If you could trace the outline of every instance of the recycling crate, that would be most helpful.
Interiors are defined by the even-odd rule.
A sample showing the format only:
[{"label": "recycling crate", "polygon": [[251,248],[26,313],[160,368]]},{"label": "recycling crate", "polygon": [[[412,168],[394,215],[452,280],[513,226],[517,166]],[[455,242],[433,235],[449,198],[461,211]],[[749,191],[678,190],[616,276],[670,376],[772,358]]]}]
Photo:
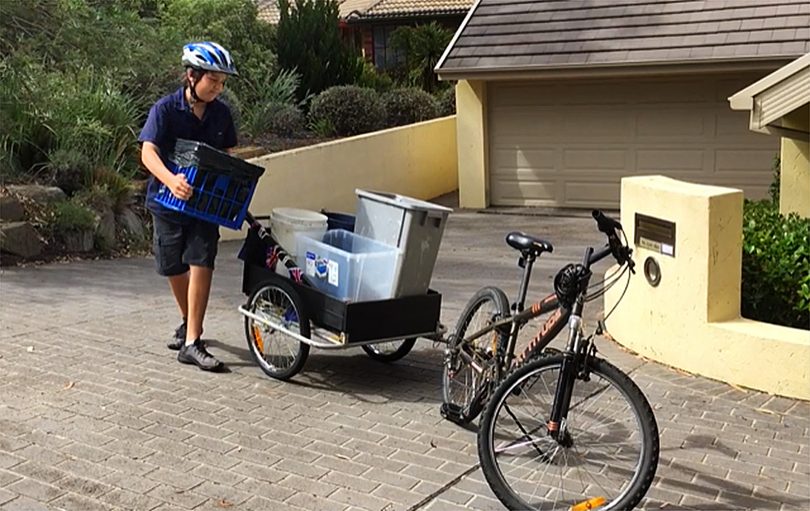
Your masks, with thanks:
[{"label": "recycling crate", "polygon": [[155,200],[166,208],[233,229],[240,229],[260,176],[264,173],[264,168],[249,163],[210,146],[202,142],[178,139],[176,144],[174,153],[169,159],[169,168],[174,174],[183,173],[193,190],[192,197],[187,200],[180,199],[173,195],[167,186],[161,185]]}]

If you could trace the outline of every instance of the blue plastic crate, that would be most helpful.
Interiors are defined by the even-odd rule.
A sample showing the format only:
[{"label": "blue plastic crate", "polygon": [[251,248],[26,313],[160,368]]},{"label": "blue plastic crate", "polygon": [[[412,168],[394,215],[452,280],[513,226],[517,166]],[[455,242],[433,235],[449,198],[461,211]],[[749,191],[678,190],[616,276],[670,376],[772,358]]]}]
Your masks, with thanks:
[{"label": "blue plastic crate", "polygon": [[240,229],[246,214],[258,180],[265,169],[248,163],[202,143],[179,140],[169,168],[174,174],[183,173],[193,189],[192,197],[187,200],[182,200],[174,196],[165,184],[160,187],[155,200],[166,208],[233,229]]}]

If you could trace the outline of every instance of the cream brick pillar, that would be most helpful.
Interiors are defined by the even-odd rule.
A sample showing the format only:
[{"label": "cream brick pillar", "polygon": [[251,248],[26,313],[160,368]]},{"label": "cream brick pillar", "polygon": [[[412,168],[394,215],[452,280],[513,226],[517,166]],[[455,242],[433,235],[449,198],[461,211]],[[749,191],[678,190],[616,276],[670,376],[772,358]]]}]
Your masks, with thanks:
[{"label": "cream brick pillar", "polygon": [[[751,388],[786,396],[810,399],[810,332],[740,318],[742,215],[743,194],[740,190],[687,183],[660,176],[624,177],[621,190],[621,220],[634,252],[637,274],[633,276],[623,300],[607,321],[607,329],[618,343],[650,359],[697,374]],[[634,243],[636,213],[675,223],[674,255],[670,256]],[[651,285],[644,276],[644,261],[650,256],[659,264],[661,277],[658,286]],[[606,294],[604,308],[611,311],[625,286],[616,285]]]},{"label": "cream brick pillar", "polygon": [[456,86],[456,109],[459,194],[459,205],[463,208],[486,208],[489,202],[488,193],[488,180],[487,169],[488,163],[486,83],[481,81],[469,81],[461,80]]}]

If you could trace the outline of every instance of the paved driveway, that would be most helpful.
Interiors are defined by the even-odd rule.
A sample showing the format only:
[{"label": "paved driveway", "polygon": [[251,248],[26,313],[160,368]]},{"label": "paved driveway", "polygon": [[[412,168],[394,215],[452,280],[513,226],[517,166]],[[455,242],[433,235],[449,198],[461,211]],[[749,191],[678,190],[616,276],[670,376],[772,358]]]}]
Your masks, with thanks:
[{"label": "paved driveway", "polygon": [[[226,374],[208,374],[178,363],[163,344],[178,320],[166,283],[153,273],[151,259],[139,258],[2,269],[0,281],[0,509],[32,511],[42,509],[237,510],[501,510],[476,467],[474,433],[445,422],[439,417],[441,349],[424,340],[401,362],[388,366],[371,360],[360,351],[314,351],[295,382],[281,383],[265,377],[249,358],[237,306],[242,302],[237,242],[223,243],[204,338],[231,370]],[[686,374],[640,359],[604,339],[599,349],[637,381],[654,406],[661,431],[662,452],[658,475],[643,507],[650,509],[810,509],[810,404],[740,389]],[[602,241],[589,218],[464,213],[451,216],[432,284],[444,294],[443,321],[451,326],[467,298],[481,285],[495,282],[514,295],[519,275],[515,253],[502,242],[506,231],[517,228],[548,237],[558,248],[539,265],[530,298],[548,290],[553,269],[570,259],[579,260],[584,244]]]}]

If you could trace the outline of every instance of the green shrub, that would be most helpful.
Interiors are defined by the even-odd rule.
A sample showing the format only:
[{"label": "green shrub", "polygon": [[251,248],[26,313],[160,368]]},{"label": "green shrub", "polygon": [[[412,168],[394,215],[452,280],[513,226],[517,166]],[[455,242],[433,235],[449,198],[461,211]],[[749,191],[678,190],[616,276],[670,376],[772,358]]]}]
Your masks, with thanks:
[{"label": "green shrub", "polygon": [[115,213],[119,213],[132,202],[132,192],[131,183],[129,179],[109,167],[99,166],[91,174],[90,190],[97,194],[102,195],[108,200],[108,203]]},{"label": "green shrub", "polygon": [[[299,110],[295,108],[296,98],[296,93],[300,85],[300,74],[293,70],[281,70],[276,77],[261,85],[261,90],[255,91],[258,99],[253,102],[253,107],[244,112],[242,129],[248,136],[257,136],[268,131],[273,131],[273,126],[279,127],[278,123],[274,120],[281,106],[291,106],[290,110],[286,108],[288,120],[295,122],[291,117],[296,115],[292,113],[292,109]],[[302,118],[300,130],[296,124],[293,128],[303,131],[304,123]]]},{"label": "green shrub", "polygon": [[361,87],[374,89],[379,93],[389,92],[394,86],[394,80],[385,72],[377,70],[375,66],[370,62],[366,61],[363,57],[359,57],[362,62],[362,73],[355,83],[357,85]]},{"label": "green shrub", "polygon": [[91,161],[84,153],[74,149],[57,149],[50,154],[46,168],[52,182],[70,196],[87,186],[90,173]]},{"label": "green shrub", "polygon": [[323,118],[316,120],[311,120],[308,125],[308,129],[317,136],[323,138],[327,138],[335,136],[336,131],[334,127],[328,119]]},{"label": "green shrub", "polygon": [[91,209],[76,200],[69,200],[56,203],[54,207],[52,222],[51,227],[56,235],[61,235],[66,233],[93,229],[95,224],[95,215]]},{"label": "green shrub", "polygon": [[298,100],[302,100],[309,94],[317,94],[332,86],[355,83],[362,73],[362,62],[357,51],[343,42],[339,27],[338,2],[334,0],[278,0],[280,19],[277,27],[276,46],[279,66],[285,69],[296,69],[301,75],[301,86],[297,93]]},{"label": "green shrub", "polygon": [[784,216],[779,213],[778,205],[768,201],[753,202],[745,201],[743,227],[742,296],[742,315],[748,318],[797,328],[810,329],[810,219],[801,218],[794,214]]},{"label": "green shrub", "polygon": [[769,187],[769,195],[773,203],[777,205],[779,204],[780,200],[781,172],[781,159],[779,154],[774,156],[772,163],[772,181]]},{"label": "green shrub", "polygon": [[225,88],[218,98],[228,106],[236,129],[238,133],[242,133],[243,125],[242,103],[238,96],[230,89]]},{"label": "green shrub", "polygon": [[[228,81],[227,86],[232,88],[241,101],[246,105],[261,99],[260,91],[268,78],[277,75],[278,61],[272,49],[275,32],[274,26],[257,19],[257,5],[253,0],[164,0],[160,5],[160,20],[163,31],[170,34],[178,34],[184,42],[207,40],[217,41],[232,53],[239,75]],[[181,45],[177,45],[172,51],[176,70],[180,67]]]},{"label": "green shrub", "polygon": [[335,134],[343,136],[364,133],[380,129],[384,124],[386,116],[383,102],[374,90],[355,86],[335,86],[324,91],[313,100],[310,111],[310,121],[315,124],[328,121],[334,129]]},{"label": "green shrub", "polygon": [[306,126],[305,117],[301,110],[297,106],[286,104],[274,104],[269,111],[268,123],[269,131],[276,134],[289,137],[295,136],[305,131]]},{"label": "green shrub", "polygon": [[401,88],[390,91],[382,96],[382,100],[384,104],[387,116],[387,126],[398,126],[410,124],[434,118],[438,116],[438,104],[434,97],[421,89],[415,88]]},{"label": "green shrub", "polygon": [[405,65],[408,83],[432,93],[438,86],[438,78],[434,70],[441,56],[452,38],[453,32],[434,21],[430,23],[411,27],[404,26],[396,29],[391,36],[391,46],[405,55]]},{"label": "green shrub", "polygon": [[437,95],[437,100],[439,104],[439,116],[446,116],[453,115],[456,113],[455,86],[453,85],[443,90]]}]

